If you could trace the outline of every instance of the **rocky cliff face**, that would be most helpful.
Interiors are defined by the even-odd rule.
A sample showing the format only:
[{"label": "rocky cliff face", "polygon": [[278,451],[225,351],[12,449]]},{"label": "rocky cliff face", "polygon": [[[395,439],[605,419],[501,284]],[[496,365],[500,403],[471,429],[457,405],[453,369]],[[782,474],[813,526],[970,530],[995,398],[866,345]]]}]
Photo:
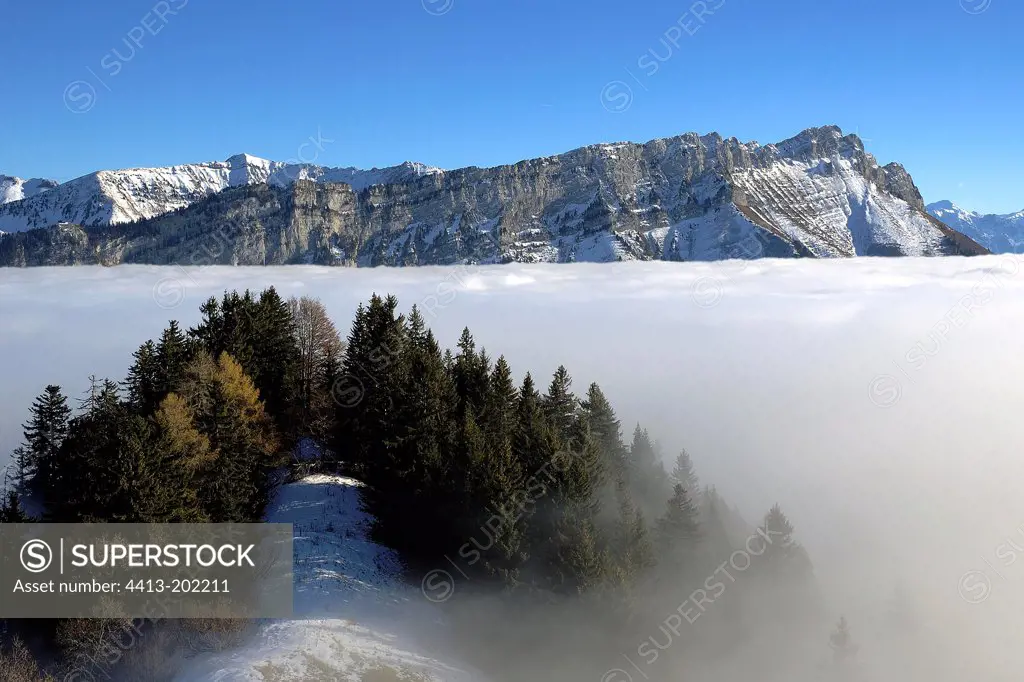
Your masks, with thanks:
[{"label": "rocky cliff face", "polygon": [[427,173],[361,188],[318,179],[244,186],[222,192],[173,213],[139,223],[89,228],[66,226],[5,236],[0,243],[0,263],[10,265],[105,262],[260,264],[311,263],[360,266],[446,264],[459,262],[610,261],[629,259],[702,260],[789,256],[844,257],[863,255],[940,255],[985,253],[985,249],[926,213],[921,196],[909,175],[898,163],[880,167],[856,136],[844,136],[837,127],[811,129],[779,144],[763,146],[717,136],[691,134],[639,144],[596,145],[508,166]]}]

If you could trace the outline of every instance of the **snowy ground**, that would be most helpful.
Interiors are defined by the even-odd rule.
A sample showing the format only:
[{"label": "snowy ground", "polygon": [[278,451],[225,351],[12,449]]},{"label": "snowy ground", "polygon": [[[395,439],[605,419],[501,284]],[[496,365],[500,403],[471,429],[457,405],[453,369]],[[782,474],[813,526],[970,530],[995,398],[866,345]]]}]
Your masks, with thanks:
[{"label": "snowy ground", "polygon": [[295,620],[267,622],[242,648],[194,660],[177,678],[182,682],[300,682],[307,681],[356,682],[387,678],[385,673],[394,673],[393,680],[469,682],[483,681],[483,677],[437,659],[439,650],[444,648],[441,615],[416,588],[405,585],[398,578],[399,565],[393,553],[365,539],[366,519],[358,504],[360,482],[337,476],[315,475],[281,487],[267,515],[268,522],[295,524]]}]

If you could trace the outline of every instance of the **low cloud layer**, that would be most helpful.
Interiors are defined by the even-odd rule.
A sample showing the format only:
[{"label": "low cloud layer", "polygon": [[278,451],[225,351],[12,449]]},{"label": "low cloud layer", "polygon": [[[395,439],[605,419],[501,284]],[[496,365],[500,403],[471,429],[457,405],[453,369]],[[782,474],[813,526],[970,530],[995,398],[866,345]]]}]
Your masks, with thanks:
[{"label": "low cloud layer", "polygon": [[1024,466],[1017,430],[1024,398],[1024,363],[1017,345],[1024,332],[1024,269],[1016,257],[760,262],[703,264],[654,263],[393,269],[134,267],[0,270],[0,458],[18,444],[29,404],[47,383],[60,383],[72,397],[84,393],[90,374],[123,379],[133,351],[175,317],[187,328],[197,321],[202,300],[230,289],[277,287],[282,296],[309,295],[322,299],[341,330],[346,330],[356,306],[373,292],[397,294],[404,309],[418,303],[443,344],[453,345],[464,325],[493,356],[504,353],[518,375],[530,369],[543,386],[559,363],[567,364],[579,393],[593,380],[601,384],[629,431],[638,420],[662,441],[670,457],[685,445],[704,480],[712,483],[753,522],[774,502],[781,503],[811,555],[832,609],[847,616],[868,649],[873,625],[897,584],[908,591],[942,642],[955,642],[959,660],[986,680],[1014,679],[1024,667],[1024,655],[1015,644],[1024,598]]}]

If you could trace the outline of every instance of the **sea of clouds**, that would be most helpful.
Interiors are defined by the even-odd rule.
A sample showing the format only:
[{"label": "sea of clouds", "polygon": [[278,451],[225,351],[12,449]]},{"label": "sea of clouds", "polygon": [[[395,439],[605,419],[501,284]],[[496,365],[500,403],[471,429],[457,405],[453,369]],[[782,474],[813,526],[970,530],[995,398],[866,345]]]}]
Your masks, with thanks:
[{"label": "sea of clouds", "polygon": [[276,287],[282,296],[320,297],[344,335],[357,305],[375,292],[397,294],[403,309],[418,304],[443,344],[453,345],[465,325],[493,357],[504,353],[518,376],[530,369],[543,387],[559,363],[567,364],[580,395],[596,380],[617,408],[627,437],[638,420],[661,440],[668,458],[686,446],[704,482],[713,483],[752,523],[776,501],[788,512],[835,609],[866,631],[897,583],[908,587],[940,633],[983,662],[991,680],[1024,668],[1024,655],[1015,642],[1024,595],[1024,523],[1024,457],[1020,454],[1024,364],[1017,341],[1024,336],[1024,269],[1014,256],[984,258],[803,260],[708,263],[654,263],[341,269],[302,266],[257,268],[81,267],[0,270],[0,454],[17,446],[29,403],[49,383],[59,383],[71,397],[84,393],[90,375],[122,379],[140,342],[157,337],[169,318],[194,326],[203,300],[231,289]]}]

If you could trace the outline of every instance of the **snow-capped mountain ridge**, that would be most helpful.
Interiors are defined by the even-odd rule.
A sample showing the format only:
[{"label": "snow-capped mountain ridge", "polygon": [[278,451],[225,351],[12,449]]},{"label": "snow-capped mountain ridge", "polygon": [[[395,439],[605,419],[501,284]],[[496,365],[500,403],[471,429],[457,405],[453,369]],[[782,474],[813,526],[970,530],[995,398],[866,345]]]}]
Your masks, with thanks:
[{"label": "snow-capped mountain ridge", "polygon": [[[767,145],[696,132],[639,143],[604,143],[504,166],[439,171],[411,164],[375,171],[279,165],[245,156],[210,166],[151,169],[138,190],[122,176],[116,188],[124,193],[113,205],[143,216],[156,204],[178,208],[188,200],[199,202],[180,212],[116,230],[95,231],[71,227],[0,241],[0,264],[23,265],[100,262],[267,264],[306,263],[361,265],[438,265],[465,262],[602,262],[633,259],[690,260],[773,257],[919,256],[986,253],[985,249],[926,212],[924,202],[909,173],[898,162],[880,166],[858,137],[831,126],[809,129],[785,141]],[[188,174],[236,173],[220,182],[226,188],[216,193]],[[202,248],[213,229],[226,230],[234,241],[226,247]],[[85,226],[129,222],[125,215],[103,216],[96,222],[62,219]],[[156,172],[165,172],[170,178],[148,181]],[[168,192],[172,180],[182,185]]]},{"label": "snow-capped mountain ridge", "polygon": [[309,163],[294,164],[267,160],[248,154],[237,154],[225,160],[156,168],[133,168],[111,171],[98,171],[61,184],[52,183],[44,192],[26,184],[9,183],[11,189],[4,190],[4,181],[0,176],[0,190],[7,199],[0,207],[0,231],[18,231],[54,225],[61,222],[90,226],[116,225],[151,218],[175,211],[231,187],[267,183],[283,187],[299,179],[320,182],[344,182],[359,191],[373,185],[409,181],[426,175],[441,173],[440,169],[410,162],[387,168],[365,170],[354,168],[328,168]]},{"label": "snow-capped mountain ridge", "polygon": [[970,237],[995,253],[1024,253],[1024,210],[1009,214],[983,214],[965,209],[950,201],[944,200],[927,205],[928,212],[954,229]]}]

